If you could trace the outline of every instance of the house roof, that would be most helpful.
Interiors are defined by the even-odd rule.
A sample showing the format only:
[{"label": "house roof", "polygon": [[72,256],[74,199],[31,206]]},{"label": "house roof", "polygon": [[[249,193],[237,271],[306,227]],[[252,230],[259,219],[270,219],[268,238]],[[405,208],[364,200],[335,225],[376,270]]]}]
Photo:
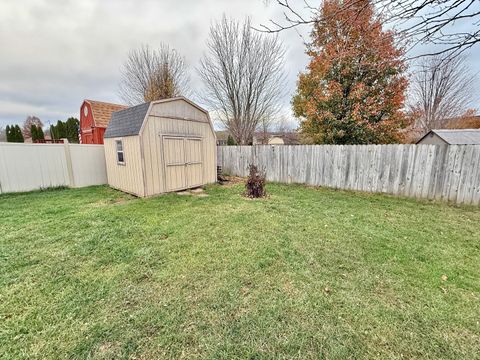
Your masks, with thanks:
[{"label": "house roof", "polygon": [[266,144],[273,138],[281,138],[284,142],[285,145],[295,145],[300,144],[298,132],[292,131],[290,132],[269,132],[265,133],[261,132],[254,133],[254,137],[258,142]]},{"label": "house roof", "polygon": [[439,129],[435,130],[432,130],[420,139],[418,143],[431,133],[434,133],[447,143],[451,145],[480,145],[480,129]]},{"label": "house roof", "polygon": [[224,140],[226,141],[228,139],[229,133],[228,131],[215,131],[215,133],[218,141],[219,140]]},{"label": "house roof", "polygon": [[112,113],[110,122],[105,132],[104,137],[105,138],[119,137],[126,136],[138,135],[148,111],[151,102],[148,102],[119,111]]},{"label": "house roof", "polygon": [[112,113],[128,108],[128,106],[92,100],[85,100],[85,102],[89,103],[91,107],[92,112],[96,128],[97,127],[107,127],[110,121]]}]

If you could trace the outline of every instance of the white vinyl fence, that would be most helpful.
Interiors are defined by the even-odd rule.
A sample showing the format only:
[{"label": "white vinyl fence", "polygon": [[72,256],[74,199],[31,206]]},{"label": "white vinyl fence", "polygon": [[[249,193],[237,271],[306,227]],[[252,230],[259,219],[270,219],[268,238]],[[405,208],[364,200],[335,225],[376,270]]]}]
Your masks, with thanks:
[{"label": "white vinyl fence", "polygon": [[411,197],[444,200],[464,204],[480,204],[480,145],[311,145],[292,146],[280,145],[275,146],[264,145],[262,146],[218,146],[218,163],[225,173],[238,176],[247,176],[247,168],[249,164],[255,164],[266,171],[267,180],[286,183],[303,183],[312,185],[371,192],[378,192]]},{"label": "white vinyl fence", "polygon": [[0,193],[30,191],[45,188],[62,186],[77,187],[106,184],[107,180],[104,150],[103,145],[52,144],[0,143]]}]

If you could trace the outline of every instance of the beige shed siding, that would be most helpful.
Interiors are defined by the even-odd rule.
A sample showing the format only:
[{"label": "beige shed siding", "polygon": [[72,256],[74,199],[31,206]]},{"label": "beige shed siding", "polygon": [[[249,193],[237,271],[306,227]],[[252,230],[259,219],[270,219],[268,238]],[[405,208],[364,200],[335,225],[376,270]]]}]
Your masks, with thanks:
[{"label": "beige shed siding", "polygon": [[164,170],[163,135],[196,136],[202,139],[202,159],[203,179],[202,183],[214,183],[216,180],[216,141],[208,120],[205,122],[164,118],[166,117],[149,116],[144,126],[142,135],[145,163],[145,174],[147,193],[148,196],[168,191],[166,183],[166,175]]},{"label": "beige shed siding", "polygon": [[273,137],[269,139],[268,144],[271,145],[284,145],[284,140],[282,138],[278,137]]},{"label": "beige shed siding", "polygon": [[179,119],[187,119],[205,122],[208,123],[208,118],[206,114],[194,106],[183,100],[179,99],[178,100],[154,104],[150,110],[150,115],[168,118]]},{"label": "beige shed siding", "polygon": [[[127,136],[129,137],[113,138],[105,138],[104,143],[108,180],[109,185],[117,189],[139,196],[144,196],[144,187],[141,152],[140,145],[140,140],[138,136]],[[117,164],[116,144],[116,140],[122,140],[125,160],[125,165]]]}]

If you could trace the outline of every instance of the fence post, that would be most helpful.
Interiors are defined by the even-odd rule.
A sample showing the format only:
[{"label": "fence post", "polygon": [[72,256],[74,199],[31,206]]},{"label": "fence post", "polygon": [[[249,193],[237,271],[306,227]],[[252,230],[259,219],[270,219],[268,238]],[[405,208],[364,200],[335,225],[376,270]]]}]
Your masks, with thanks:
[{"label": "fence post", "polygon": [[73,169],[72,161],[69,142],[67,138],[64,138],[63,141],[64,148],[66,161],[68,177],[69,179],[69,187],[75,187],[75,183]]}]

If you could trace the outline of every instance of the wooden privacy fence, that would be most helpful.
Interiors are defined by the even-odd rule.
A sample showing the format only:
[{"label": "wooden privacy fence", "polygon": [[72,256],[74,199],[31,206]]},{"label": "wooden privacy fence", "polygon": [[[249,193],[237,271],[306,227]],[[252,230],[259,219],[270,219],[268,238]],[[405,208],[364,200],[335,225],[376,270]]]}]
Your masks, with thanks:
[{"label": "wooden privacy fence", "polygon": [[63,186],[76,187],[105,184],[107,180],[103,145],[53,144],[0,143],[0,193],[28,191],[44,188]]},{"label": "wooden privacy fence", "polygon": [[238,176],[247,176],[247,166],[252,163],[264,169],[269,181],[288,183],[299,183],[343,189],[383,193],[420,198],[443,200],[459,203],[479,205],[480,201],[480,145],[326,145],[276,146],[265,145],[261,146],[218,146],[218,163],[225,173]]}]

